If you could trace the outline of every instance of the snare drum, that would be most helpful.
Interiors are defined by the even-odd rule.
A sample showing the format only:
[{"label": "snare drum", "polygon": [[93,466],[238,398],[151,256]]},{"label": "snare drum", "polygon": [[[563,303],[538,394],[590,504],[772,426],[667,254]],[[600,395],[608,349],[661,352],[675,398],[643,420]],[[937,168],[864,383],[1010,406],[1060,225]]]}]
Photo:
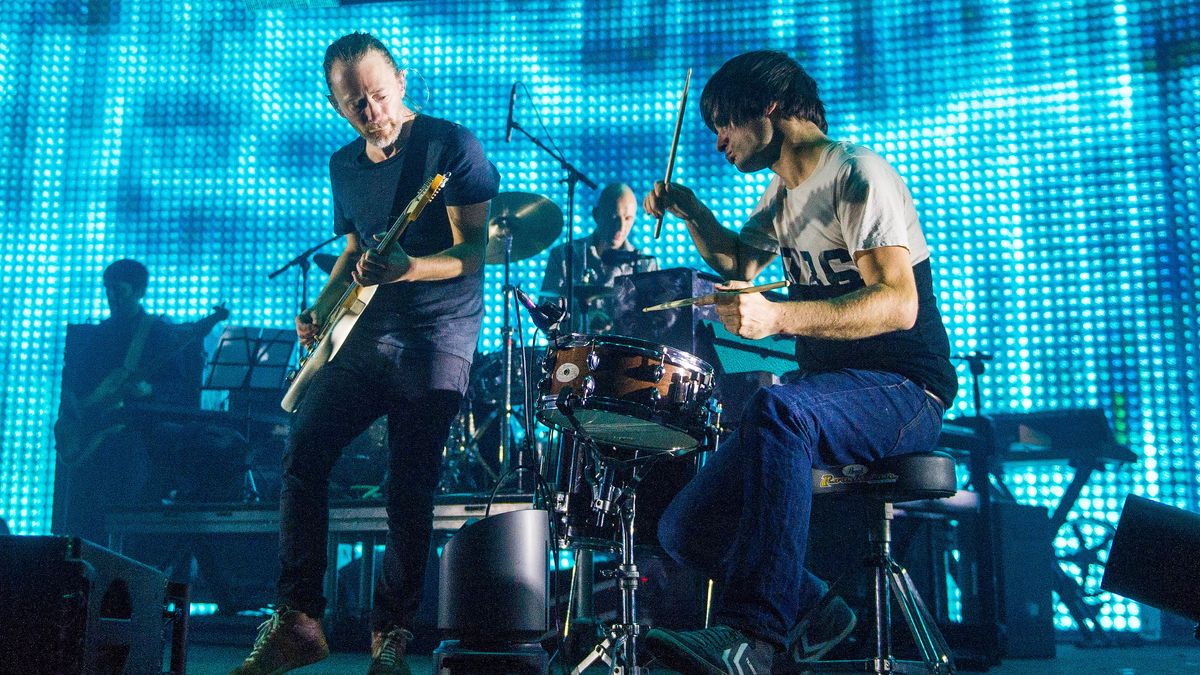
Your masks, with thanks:
[{"label": "snare drum", "polygon": [[567,430],[575,430],[563,407],[570,409],[581,431],[597,443],[624,449],[640,450],[652,454],[679,454],[710,445],[715,438],[718,415],[713,397],[714,379],[712,366],[684,351],[628,337],[572,334],[559,338],[548,348],[543,364],[544,376],[539,385],[537,416],[543,423]]}]

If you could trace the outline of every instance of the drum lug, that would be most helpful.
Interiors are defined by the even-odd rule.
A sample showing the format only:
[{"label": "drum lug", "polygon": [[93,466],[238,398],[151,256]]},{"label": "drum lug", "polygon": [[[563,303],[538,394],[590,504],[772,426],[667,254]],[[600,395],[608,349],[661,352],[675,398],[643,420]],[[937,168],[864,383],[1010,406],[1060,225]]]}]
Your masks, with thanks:
[{"label": "drum lug", "polygon": [[661,393],[657,387],[652,387],[650,391],[649,397],[652,404],[657,405],[661,398]]},{"label": "drum lug", "polygon": [[660,381],[664,375],[665,371],[664,367],[661,363],[656,366],[653,372],[653,377],[654,381]]},{"label": "drum lug", "polygon": [[583,377],[581,388],[581,396],[585,401],[591,397],[595,390],[596,385],[595,378],[590,375]]},{"label": "drum lug", "polygon": [[586,358],[586,364],[590,372],[591,371],[596,371],[600,363],[600,357],[598,353],[593,350],[589,352]]},{"label": "drum lug", "polygon": [[671,402],[677,405],[681,405],[688,400],[690,392],[690,382],[685,382],[681,373],[676,372],[672,374],[672,381],[668,391],[671,398]]},{"label": "drum lug", "polygon": [[553,353],[547,353],[541,360],[541,368],[544,373],[549,373],[552,369],[554,365],[555,359]]}]

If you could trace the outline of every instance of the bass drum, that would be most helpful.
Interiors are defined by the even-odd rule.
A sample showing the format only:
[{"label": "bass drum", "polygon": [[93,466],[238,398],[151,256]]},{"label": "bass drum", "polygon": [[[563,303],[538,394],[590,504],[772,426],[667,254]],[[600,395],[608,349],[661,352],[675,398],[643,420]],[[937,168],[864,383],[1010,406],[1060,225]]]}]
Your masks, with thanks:
[{"label": "bass drum", "polygon": [[684,351],[628,337],[572,334],[557,339],[549,346],[542,364],[544,375],[539,384],[537,414],[539,421],[563,430],[582,432],[600,445],[622,450],[643,451],[647,454],[680,454],[712,446],[716,436],[717,415],[715,403],[713,367]]}]

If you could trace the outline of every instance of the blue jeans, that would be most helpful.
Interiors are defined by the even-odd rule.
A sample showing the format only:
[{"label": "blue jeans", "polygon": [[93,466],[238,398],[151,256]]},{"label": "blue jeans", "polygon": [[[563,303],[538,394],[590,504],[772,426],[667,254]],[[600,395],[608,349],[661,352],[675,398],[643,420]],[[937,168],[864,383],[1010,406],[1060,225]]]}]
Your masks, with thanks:
[{"label": "blue jeans", "polygon": [[820,597],[825,586],[804,567],[812,496],[811,473],[813,468],[867,462],[884,457],[934,449],[940,432],[943,407],[918,385],[899,375],[880,371],[842,370],[808,375],[797,382],[758,390],[746,407],[739,432],[720,446],[693,480],[674,499],[659,523],[659,538],[663,547],[679,562],[695,567],[718,583],[712,620],[783,648],[791,630]]}]

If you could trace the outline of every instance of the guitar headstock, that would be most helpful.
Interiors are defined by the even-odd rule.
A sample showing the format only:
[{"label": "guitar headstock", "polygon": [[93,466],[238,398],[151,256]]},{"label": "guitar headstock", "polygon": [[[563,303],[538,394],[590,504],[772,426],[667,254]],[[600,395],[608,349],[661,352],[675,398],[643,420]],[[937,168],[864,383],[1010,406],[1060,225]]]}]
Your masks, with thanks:
[{"label": "guitar headstock", "polygon": [[426,181],[413,199],[406,208],[405,213],[405,220],[410,222],[416,219],[422,211],[436,196],[451,176],[450,172],[445,174],[436,174]]}]

